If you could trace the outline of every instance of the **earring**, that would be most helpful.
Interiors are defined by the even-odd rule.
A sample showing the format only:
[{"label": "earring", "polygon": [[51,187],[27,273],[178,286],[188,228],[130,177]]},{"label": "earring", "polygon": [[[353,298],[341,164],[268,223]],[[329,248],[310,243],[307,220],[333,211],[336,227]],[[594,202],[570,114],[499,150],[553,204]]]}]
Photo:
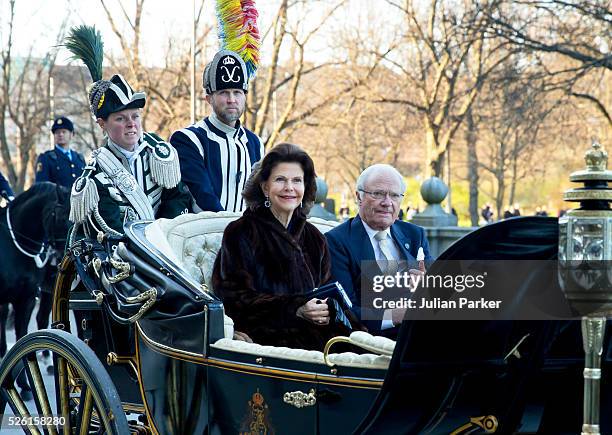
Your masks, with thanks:
[{"label": "earring", "polygon": [[300,205],[300,207],[303,207],[303,204],[301,200]]},{"label": "earring", "polygon": [[271,203],[268,196],[267,195],[265,196],[266,200],[264,201],[264,205],[266,208],[270,208],[271,204]]}]

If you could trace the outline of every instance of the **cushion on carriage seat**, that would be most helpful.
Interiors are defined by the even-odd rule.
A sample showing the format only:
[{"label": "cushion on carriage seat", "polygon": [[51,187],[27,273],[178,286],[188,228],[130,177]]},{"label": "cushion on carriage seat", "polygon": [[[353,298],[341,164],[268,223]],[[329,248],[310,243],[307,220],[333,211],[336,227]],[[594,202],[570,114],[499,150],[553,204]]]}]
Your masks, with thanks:
[{"label": "cushion on carriage seat", "polygon": [[394,351],[396,343],[394,340],[381,336],[375,336],[363,331],[356,331],[351,333],[349,339],[352,344],[379,355],[391,356]]},{"label": "cushion on carriage seat", "polygon": [[328,354],[328,360],[335,365],[340,366],[379,369],[388,369],[391,358],[391,356],[370,354],[358,354],[351,352],[342,352],[344,353]]},{"label": "cushion on carriage seat", "polygon": [[223,338],[210,345],[214,348],[255,355],[258,356],[279,358],[283,359],[318,363],[323,364],[323,353],[319,351],[309,351],[309,350],[270,346],[253,343],[248,343],[244,341],[234,340],[227,338]]},{"label": "cushion on carriage seat", "polygon": [[[236,340],[234,340],[227,335],[210,346],[214,348],[259,356],[315,363],[321,364],[325,364],[322,351],[313,351],[283,347],[268,346]],[[387,369],[391,360],[391,356],[370,354],[358,354],[350,352],[342,352],[344,353],[329,354],[328,360],[337,366],[376,369]],[[233,333],[233,321],[232,323],[232,335]],[[227,315],[227,319],[231,320]]]},{"label": "cushion on carriage seat", "polygon": [[233,339],[234,333],[234,324],[233,319],[232,319],[224,313],[224,338],[226,338]]},{"label": "cushion on carriage seat", "polygon": [[[173,219],[159,219],[147,226],[145,233],[146,238],[153,244],[169,259],[178,265],[200,284],[204,284],[210,289],[212,270],[217,253],[220,248],[224,230],[229,223],[239,218],[242,214],[231,212],[203,212],[196,214],[189,214],[181,215]],[[328,221],[318,218],[310,218],[309,222],[315,225],[322,233],[326,232],[336,226],[338,222]]]}]

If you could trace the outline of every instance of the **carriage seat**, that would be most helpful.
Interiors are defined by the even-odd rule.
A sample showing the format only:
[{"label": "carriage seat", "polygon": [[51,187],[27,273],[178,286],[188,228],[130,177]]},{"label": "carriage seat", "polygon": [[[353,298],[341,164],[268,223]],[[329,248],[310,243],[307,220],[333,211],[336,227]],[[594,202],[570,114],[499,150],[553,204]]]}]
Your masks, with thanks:
[{"label": "carriage seat", "polygon": [[[217,253],[220,248],[224,230],[229,223],[239,218],[242,214],[231,212],[201,212],[197,214],[185,214],[172,219],[158,219],[146,227],[145,236],[162,254],[186,272],[197,282],[205,285],[205,289],[210,289],[212,270]],[[233,320],[225,315],[224,328],[224,338],[211,345],[216,348],[256,355],[324,364],[323,352],[262,345],[233,340]],[[357,354],[348,352],[329,355],[329,361],[339,366],[386,369],[390,360],[389,346],[386,342],[383,352],[376,351],[376,345],[365,348],[378,354]],[[310,218],[309,222],[313,223],[323,234],[333,228],[338,223],[317,218]],[[379,338],[363,332],[369,337],[364,340],[374,342]]]},{"label": "carriage seat", "polygon": [[[169,259],[186,271],[194,280],[210,289],[212,270],[217,253],[220,248],[224,230],[229,223],[239,218],[242,213],[228,212],[201,212],[197,214],[189,214],[181,215],[173,219],[159,219],[148,225],[145,231],[145,237]],[[313,223],[323,234],[332,228],[338,223],[317,218],[310,218],[309,222]]]}]

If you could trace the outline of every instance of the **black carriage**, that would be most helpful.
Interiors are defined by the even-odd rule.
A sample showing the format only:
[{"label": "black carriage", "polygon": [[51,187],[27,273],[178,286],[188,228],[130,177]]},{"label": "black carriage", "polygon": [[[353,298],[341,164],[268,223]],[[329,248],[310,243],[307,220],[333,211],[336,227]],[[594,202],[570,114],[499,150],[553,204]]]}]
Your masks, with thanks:
[{"label": "black carriage", "polygon": [[[224,315],[222,302],[208,289],[212,266],[225,226],[239,215],[226,213],[201,213],[163,221],[130,223],[124,239],[82,240],[72,245],[61,265],[55,287],[52,329],[28,334],[11,349],[0,366],[0,410],[10,407],[28,433],[284,434],[405,433],[575,433],[580,431],[583,357],[578,321],[504,322],[404,322],[397,342],[356,331],[347,339],[333,339],[322,352],[266,346],[233,340],[233,321]],[[526,255],[541,259],[556,259],[559,227],[556,218],[519,218],[485,227],[463,238],[439,258],[515,258]],[[43,382],[36,352],[50,349],[55,366],[54,391],[49,391]],[[33,389],[34,403],[24,401],[16,384],[19,376],[25,375]],[[336,352],[336,341],[348,341],[363,349],[365,353]],[[604,410],[610,400],[608,383],[601,388]],[[602,412],[602,431],[612,431],[608,416]],[[313,220],[323,232],[331,227],[329,222]],[[41,416],[54,425],[35,427]],[[604,370],[609,370],[609,356],[605,345]],[[556,286],[556,278],[548,277],[551,286]]]}]

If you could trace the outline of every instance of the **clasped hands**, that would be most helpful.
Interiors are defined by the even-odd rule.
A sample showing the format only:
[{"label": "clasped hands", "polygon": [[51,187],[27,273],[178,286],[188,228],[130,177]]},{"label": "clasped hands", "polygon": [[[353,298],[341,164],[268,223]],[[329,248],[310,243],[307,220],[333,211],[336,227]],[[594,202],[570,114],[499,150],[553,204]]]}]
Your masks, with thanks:
[{"label": "clasped hands", "polygon": [[330,315],[327,303],[327,298],[325,299],[312,298],[307,302],[296,310],[296,316],[304,319],[316,325],[328,325],[330,321]]}]

